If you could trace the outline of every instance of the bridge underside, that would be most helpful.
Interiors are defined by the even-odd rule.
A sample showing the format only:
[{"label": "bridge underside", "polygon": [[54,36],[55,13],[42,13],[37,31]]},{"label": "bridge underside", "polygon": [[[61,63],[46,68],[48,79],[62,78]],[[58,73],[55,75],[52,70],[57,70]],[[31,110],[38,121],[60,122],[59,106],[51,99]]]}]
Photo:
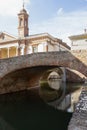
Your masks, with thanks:
[{"label": "bridge underside", "polygon": [[39,85],[39,81],[42,76],[46,71],[54,68],[58,68],[58,66],[53,67],[51,66],[42,66],[44,67],[40,66],[42,67],[38,66],[40,67],[24,68],[26,69],[17,70],[6,75],[1,79],[0,84],[0,94],[4,93],[8,93],[18,91],[29,89],[31,87],[38,87]]},{"label": "bridge underside", "polygon": [[[57,72],[60,76],[62,79],[62,76],[64,73],[60,67],[58,66],[36,66],[38,67],[33,67],[25,68],[11,72],[12,73],[9,73],[2,78],[0,80],[0,94],[13,92],[18,91],[29,89],[31,87],[37,87],[39,86],[39,82],[41,78],[42,78],[46,80],[50,73],[55,70],[55,72]],[[68,74],[68,76],[66,75],[67,82],[68,80],[69,82],[71,77],[70,76],[71,74],[73,78],[73,73],[70,72],[70,75],[69,72],[65,74]],[[74,73],[74,77],[79,81],[81,80],[79,76],[76,75],[76,78]]]}]

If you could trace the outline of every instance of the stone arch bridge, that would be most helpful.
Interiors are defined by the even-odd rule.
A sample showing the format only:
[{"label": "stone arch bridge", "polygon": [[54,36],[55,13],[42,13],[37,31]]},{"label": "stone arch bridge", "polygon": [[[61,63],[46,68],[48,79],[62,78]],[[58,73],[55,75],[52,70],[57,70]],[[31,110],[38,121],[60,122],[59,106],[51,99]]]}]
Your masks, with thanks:
[{"label": "stone arch bridge", "polygon": [[43,73],[47,70],[50,69],[57,67],[64,67],[76,70],[81,73],[86,77],[87,77],[87,51],[79,50],[77,51],[66,51],[54,52],[50,52],[36,53],[22,56],[5,59],[1,59],[0,62],[0,93],[10,92],[15,91],[21,90],[26,88],[27,89],[30,85],[30,88],[33,84],[33,86],[37,86],[38,84],[37,80],[38,81]]}]

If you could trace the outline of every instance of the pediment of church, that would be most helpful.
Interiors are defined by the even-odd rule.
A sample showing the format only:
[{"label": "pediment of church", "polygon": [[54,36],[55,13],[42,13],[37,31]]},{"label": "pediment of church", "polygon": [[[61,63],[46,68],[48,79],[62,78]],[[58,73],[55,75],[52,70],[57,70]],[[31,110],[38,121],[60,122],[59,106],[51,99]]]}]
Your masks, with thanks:
[{"label": "pediment of church", "polygon": [[3,32],[1,32],[0,35],[0,42],[8,41],[13,40],[15,40],[17,38],[7,33]]}]

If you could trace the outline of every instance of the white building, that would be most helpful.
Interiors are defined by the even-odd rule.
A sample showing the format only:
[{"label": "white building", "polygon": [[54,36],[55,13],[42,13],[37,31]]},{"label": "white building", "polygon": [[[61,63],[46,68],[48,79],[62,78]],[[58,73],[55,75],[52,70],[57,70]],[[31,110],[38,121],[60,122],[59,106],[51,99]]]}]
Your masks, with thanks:
[{"label": "white building", "polygon": [[69,38],[71,41],[71,50],[82,50],[87,49],[87,34],[85,29],[85,32],[82,34],[70,36]]},{"label": "white building", "polygon": [[19,13],[18,16],[18,37],[13,36],[5,32],[1,32],[0,35],[0,58],[6,58],[22,55],[38,52],[42,52],[55,51],[66,51],[64,50],[68,51],[70,48],[66,43],[62,42],[63,41],[59,39],[54,37],[47,33],[37,34],[33,35],[29,35],[29,33],[28,20],[29,16],[27,12],[24,8],[24,5],[23,8]]}]

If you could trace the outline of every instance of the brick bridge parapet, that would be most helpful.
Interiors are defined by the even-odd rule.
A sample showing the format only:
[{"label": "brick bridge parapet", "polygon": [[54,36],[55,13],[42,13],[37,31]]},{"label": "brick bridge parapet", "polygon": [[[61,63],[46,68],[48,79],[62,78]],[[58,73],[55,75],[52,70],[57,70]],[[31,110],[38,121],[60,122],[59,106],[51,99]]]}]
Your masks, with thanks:
[{"label": "brick bridge parapet", "polygon": [[6,75],[7,74],[16,70],[29,67],[44,66],[55,66],[68,67],[70,68],[78,71],[85,75],[87,78],[87,51],[80,50],[78,51],[67,51],[53,52],[49,52],[35,53],[22,56],[9,58],[7,59],[1,59],[0,62],[0,79]]},{"label": "brick bridge parapet", "polygon": [[79,101],[76,106],[75,111],[76,112],[74,112],[68,127],[68,130],[87,130],[87,88],[85,88],[87,87],[83,88],[80,96]]}]

